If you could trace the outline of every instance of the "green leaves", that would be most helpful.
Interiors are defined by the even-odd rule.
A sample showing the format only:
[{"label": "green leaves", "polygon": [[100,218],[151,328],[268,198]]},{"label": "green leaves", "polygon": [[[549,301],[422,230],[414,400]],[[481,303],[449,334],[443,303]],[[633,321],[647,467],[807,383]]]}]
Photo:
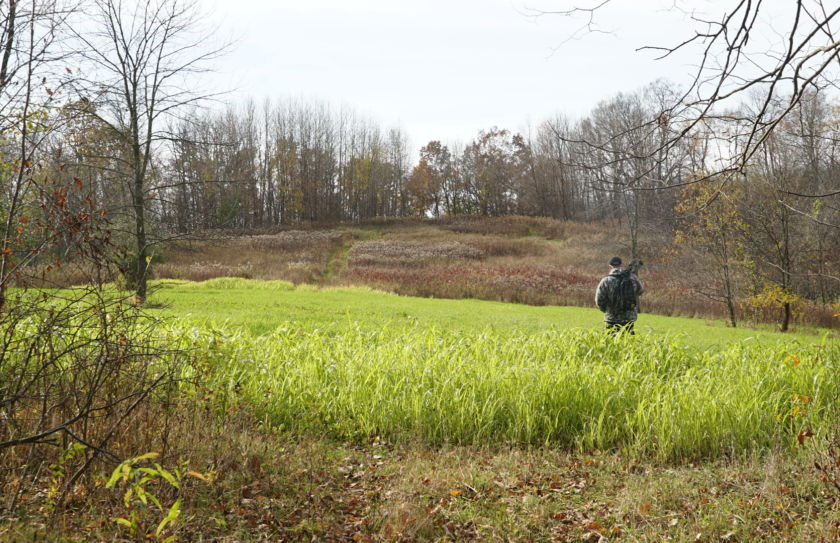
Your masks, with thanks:
[{"label": "green leaves", "polygon": [[[171,505],[163,505],[162,500],[163,492],[167,486],[180,492],[182,488],[182,480],[187,474],[209,483],[210,477],[188,469],[188,461],[173,469],[167,469],[159,463],[154,463],[150,466],[143,463],[159,457],[159,453],[151,452],[126,460],[115,468],[106,484],[106,488],[126,487],[122,499],[124,506],[130,511],[129,518],[118,517],[111,519],[128,530],[133,535],[143,535],[149,539],[152,534],[138,534],[141,525],[157,524],[153,536],[159,539],[167,528],[171,530],[181,516],[182,499],[179,495]],[[174,541],[176,536],[172,535],[163,539],[163,541]],[[141,519],[148,519],[141,523]]]},{"label": "green leaves", "polygon": [[168,524],[173,523],[177,520],[180,515],[181,509],[181,498],[178,498],[169,509],[169,510],[166,516],[160,523],[157,527],[155,531],[155,536],[159,536],[163,530]]}]

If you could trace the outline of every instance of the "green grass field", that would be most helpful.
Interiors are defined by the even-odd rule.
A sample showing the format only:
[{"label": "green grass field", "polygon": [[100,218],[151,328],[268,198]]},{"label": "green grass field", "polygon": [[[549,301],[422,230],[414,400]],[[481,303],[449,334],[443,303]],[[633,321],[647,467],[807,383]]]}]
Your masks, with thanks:
[{"label": "green grass field", "polygon": [[162,282],[152,300],[162,315],[176,316],[174,332],[189,341],[207,368],[217,398],[224,408],[245,404],[267,426],[297,433],[314,432],[351,440],[379,437],[391,440],[419,439],[428,443],[557,445],[578,451],[617,450],[639,457],[680,459],[742,454],[795,446],[800,432],[811,431],[820,437],[833,430],[840,387],[840,344],[826,336],[782,335],[766,331],[731,329],[690,320],[643,315],[637,336],[614,338],[601,332],[598,311],[576,308],[522,306],[482,301],[415,299],[361,289],[320,290],[237,279],[218,279],[203,283]]},{"label": "green grass field", "polygon": [[[384,326],[420,325],[437,327],[442,330],[472,332],[487,330],[528,333],[576,328],[595,329],[602,327],[602,315],[598,310],[574,307],[534,306],[478,300],[457,300],[408,297],[363,288],[340,288],[319,290],[306,286],[296,288],[284,281],[260,281],[232,278],[220,278],[198,283],[172,280],[158,281],[150,303],[155,313],[223,327],[229,330],[240,328],[257,335],[264,335],[289,322],[312,327],[342,327],[375,329]],[[805,333],[776,333],[769,325],[762,328],[727,328],[722,321],[702,321],[695,319],[642,314],[637,324],[638,335],[677,336],[687,345],[704,348],[729,345],[733,343],[816,343],[830,331],[810,330]]]}]

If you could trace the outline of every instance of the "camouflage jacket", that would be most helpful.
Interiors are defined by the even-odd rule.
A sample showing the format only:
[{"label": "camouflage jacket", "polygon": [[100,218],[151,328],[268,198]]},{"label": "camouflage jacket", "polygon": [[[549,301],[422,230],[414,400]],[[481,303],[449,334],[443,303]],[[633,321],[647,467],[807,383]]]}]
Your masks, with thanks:
[{"label": "camouflage jacket", "polygon": [[[604,314],[604,321],[610,323],[628,323],[636,320],[638,316],[638,307],[632,309],[627,311],[617,311],[610,307],[615,291],[618,287],[620,280],[614,277],[624,272],[624,268],[615,268],[605,277],[600,282],[597,288],[595,298],[596,305]],[[631,274],[630,277],[634,284],[637,297],[642,295],[644,291],[641,283],[636,275]]]}]

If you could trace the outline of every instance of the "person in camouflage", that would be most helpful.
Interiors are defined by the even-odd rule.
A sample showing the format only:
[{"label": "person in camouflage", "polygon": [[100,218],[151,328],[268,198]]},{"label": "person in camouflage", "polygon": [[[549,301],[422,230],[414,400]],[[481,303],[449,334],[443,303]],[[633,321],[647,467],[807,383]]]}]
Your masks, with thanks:
[{"label": "person in camouflage", "polygon": [[[613,334],[625,329],[629,334],[634,334],[634,324],[638,316],[638,305],[626,310],[616,308],[617,300],[616,292],[620,283],[619,275],[625,273],[625,269],[621,266],[623,261],[615,255],[608,263],[610,268],[609,274],[601,280],[597,288],[595,298],[596,305],[604,314],[605,327]],[[633,284],[637,300],[644,291],[643,287],[636,274],[630,273],[629,277]]]}]

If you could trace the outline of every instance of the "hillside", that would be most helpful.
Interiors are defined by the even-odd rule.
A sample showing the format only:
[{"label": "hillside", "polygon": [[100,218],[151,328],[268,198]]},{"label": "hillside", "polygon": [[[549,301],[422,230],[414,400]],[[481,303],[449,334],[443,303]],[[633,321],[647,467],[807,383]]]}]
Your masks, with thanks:
[{"label": "hillside", "polygon": [[[630,258],[621,224],[581,223],[529,217],[500,217],[394,221],[326,227],[298,226],[280,230],[204,236],[197,240],[177,242],[164,250],[164,261],[154,268],[157,278],[200,281],[220,277],[237,277],[326,286],[364,286],[411,296],[460,299],[470,298],[527,304],[592,307],[594,288],[607,270],[606,261],[614,255]],[[639,239],[639,251],[646,264],[639,275],[647,290],[642,300],[643,313],[723,320],[726,306],[704,294],[710,280],[701,260],[676,245],[670,235],[650,230]],[[794,324],[840,329],[836,306],[802,299],[794,309]],[[772,305],[750,303],[746,286],[738,309],[740,326],[777,322],[782,310]]]}]

